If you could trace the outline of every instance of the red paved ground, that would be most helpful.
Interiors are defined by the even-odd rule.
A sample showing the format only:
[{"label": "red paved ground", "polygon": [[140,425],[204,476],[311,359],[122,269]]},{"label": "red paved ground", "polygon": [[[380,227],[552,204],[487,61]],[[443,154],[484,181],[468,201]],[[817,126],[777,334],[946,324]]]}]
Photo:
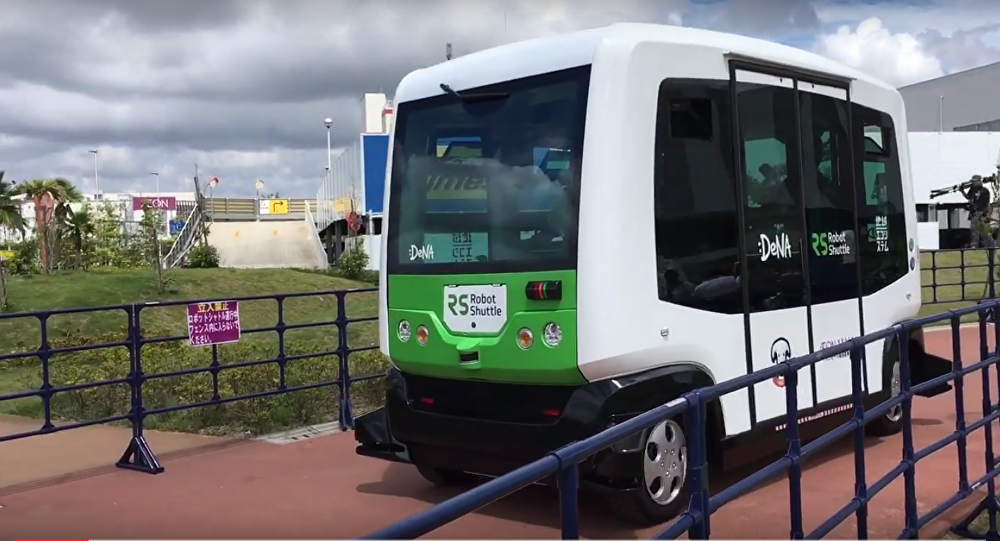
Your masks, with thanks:
[{"label": "red paved ground", "polygon": [[[115,470],[86,478],[14,492],[0,493],[0,539],[170,538],[174,539],[243,538],[329,539],[357,537],[425,508],[456,493],[427,485],[412,468],[355,456],[352,434],[342,434],[281,446],[254,441],[165,460],[166,473],[156,476]],[[534,486],[441,529],[433,538],[558,538],[558,504],[555,492]],[[785,479],[779,479],[718,511],[712,518],[713,538],[787,538],[788,532],[788,497]],[[807,529],[814,527],[853,496],[853,461],[851,441],[844,441],[811,462],[804,477],[804,502]],[[929,511],[957,489],[956,451],[954,444],[921,462],[916,473],[920,512]],[[953,393],[915,401],[915,438],[920,447],[951,433],[955,422]],[[585,496],[581,503],[583,537],[647,539],[654,531],[629,529],[604,511],[601,499]],[[870,508],[869,534],[872,539],[895,537],[902,528],[902,479],[880,494]],[[883,440],[869,440],[866,465],[870,482],[899,462],[900,436]],[[979,500],[971,498],[922,531],[922,537],[939,537],[949,524],[962,518]],[[981,380],[971,376],[965,384],[969,421],[981,416]],[[979,434],[968,441],[970,476],[982,475],[984,439]],[[979,341],[974,328],[963,334],[964,361],[973,362]],[[952,349],[947,332],[930,335],[933,349],[944,353]],[[852,517],[829,537],[856,538]],[[714,484],[725,485],[726,479],[716,479]]]}]

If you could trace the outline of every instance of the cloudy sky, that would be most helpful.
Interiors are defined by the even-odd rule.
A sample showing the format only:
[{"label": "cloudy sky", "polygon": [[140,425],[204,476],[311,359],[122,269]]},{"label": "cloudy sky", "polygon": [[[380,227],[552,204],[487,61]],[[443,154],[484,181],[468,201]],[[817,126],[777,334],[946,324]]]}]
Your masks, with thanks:
[{"label": "cloudy sky", "polygon": [[363,92],[392,91],[405,72],[443,60],[445,41],[452,41],[457,55],[509,41],[624,21],[680,24],[757,36],[816,51],[901,85],[1000,60],[1000,5],[991,0],[495,0],[273,0],[0,0],[0,167],[13,180],[61,175],[89,192],[94,190],[93,149],[99,149],[101,191],[153,191],[152,171],[160,172],[161,191],[189,189],[196,161],[203,175],[220,177],[219,195],[251,196],[256,177],[285,196],[313,196],[326,166],[324,117],[334,119],[333,146],[340,149],[356,138],[361,125],[360,97]]}]

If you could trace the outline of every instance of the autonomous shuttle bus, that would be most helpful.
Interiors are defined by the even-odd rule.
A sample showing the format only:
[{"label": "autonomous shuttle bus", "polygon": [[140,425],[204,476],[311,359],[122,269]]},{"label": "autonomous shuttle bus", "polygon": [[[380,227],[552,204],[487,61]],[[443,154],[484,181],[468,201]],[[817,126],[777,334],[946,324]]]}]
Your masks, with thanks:
[{"label": "autonomous shuttle bus", "polygon": [[[449,485],[502,474],[567,444],[585,438],[697,388],[723,382],[915,317],[922,301],[903,102],[893,87],[815,54],[755,39],[687,28],[619,23],[610,27],[507,45],[413,72],[403,79],[396,92],[380,281],[381,350],[392,360],[385,407],[356,420],[361,455],[411,463],[432,483]],[[584,483],[605,490],[617,512],[640,523],[662,523],[686,506],[686,438],[679,420],[668,420],[591,458],[580,467]],[[728,395],[709,408],[712,461],[721,468],[759,457],[782,445],[786,382],[777,378]],[[851,361],[845,354],[801,371],[798,388],[803,438],[814,438],[851,414]],[[866,349],[864,383],[869,407],[899,391],[898,346],[888,340]],[[912,374],[920,382],[951,369],[947,361],[926,355],[919,333],[910,338]],[[885,435],[900,430],[900,408],[869,424],[870,432]]]}]

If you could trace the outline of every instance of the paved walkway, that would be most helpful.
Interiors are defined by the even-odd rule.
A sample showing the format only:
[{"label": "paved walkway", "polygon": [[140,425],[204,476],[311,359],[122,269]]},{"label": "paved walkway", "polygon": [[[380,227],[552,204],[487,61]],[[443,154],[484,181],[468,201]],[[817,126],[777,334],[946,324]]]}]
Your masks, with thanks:
[{"label": "paved walkway", "polygon": [[[95,426],[0,443],[0,493],[10,488],[68,476],[77,476],[95,473],[114,464],[124,451],[131,436],[131,429],[117,426]],[[220,438],[190,434],[146,431],[146,437],[158,456],[166,455],[219,444],[228,441]],[[37,430],[41,427],[41,420],[0,414],[0,437]]]},{"label": "paved walkway", "polygon": [[[421,510],[457,493],[428,485],[411,467],[355,456],[352,434],[338,434],[285,445],[246,441],[210,451],[163,460],[167,472],[156,477],[122,470],[12,493],[0,490],[0,538],[147,538],[178,539],[245,538],[327,539],[356,537]],[[433,538],[558,538],[558,499],[550,489],[532,486],[437,531]],[[713,538],[788,538],[788,495],[785,479],[778,479],[718,511],[712,518]],[[815,527],[853,496],[853,444],[848,440],[833,446],[807,464],[803,494],[807,530]],[[925,513],[950,496],[957,487],[956,451],[954,444],[918,464],[917,485],[920,511]],[[914,401],[915,445],[923,447],[951,432],[955,424],[953,393]],[[605,511],[601,499],[584,495],[581,502],[582,536],[589,538],[645,539],[655,533],[654,529],[635,530],[624,526]],[[902,478],[882,492],[870,506],[869,538],[894,538],[902,528]],[[898,463],[900,456],[900,436],[869,441],[865,459],[870,483]],[[979,503],[974,496],[925,528],[921,537],[936,538]],[[984,471],[982,432],[968,439],[970,477],[976,477]],[[965,403],[972,421],[981,409],[981,379],[967,377]],[[971,363],[978,348],[974,328],[963,335],[964,358]],[[856,538],[853,517],[836,529],[830,538]],[[932,334],[933,349],[943,353],[952,349],[947,333]],[[722,486],[740,476],[730,475],[713,483]]]}]

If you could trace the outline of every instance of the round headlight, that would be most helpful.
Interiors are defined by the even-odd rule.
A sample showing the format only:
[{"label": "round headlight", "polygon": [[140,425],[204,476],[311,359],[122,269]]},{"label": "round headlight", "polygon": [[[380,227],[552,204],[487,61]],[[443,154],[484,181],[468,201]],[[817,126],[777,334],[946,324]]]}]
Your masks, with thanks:
[{"label": "round headlight", "polygon": [[405,320],[401,320],[398,326],[398,337],[401,342],[405,342],[408,341],[411,335],[411,330],[410,323]]},{"label": "round headlight", "polygon": [[562,339],[562,333],[561,328],[557,323],[551,322],[544,326],[543,331],[543,339],[545,344],[550,347],[554,347],[560,344]]}]

